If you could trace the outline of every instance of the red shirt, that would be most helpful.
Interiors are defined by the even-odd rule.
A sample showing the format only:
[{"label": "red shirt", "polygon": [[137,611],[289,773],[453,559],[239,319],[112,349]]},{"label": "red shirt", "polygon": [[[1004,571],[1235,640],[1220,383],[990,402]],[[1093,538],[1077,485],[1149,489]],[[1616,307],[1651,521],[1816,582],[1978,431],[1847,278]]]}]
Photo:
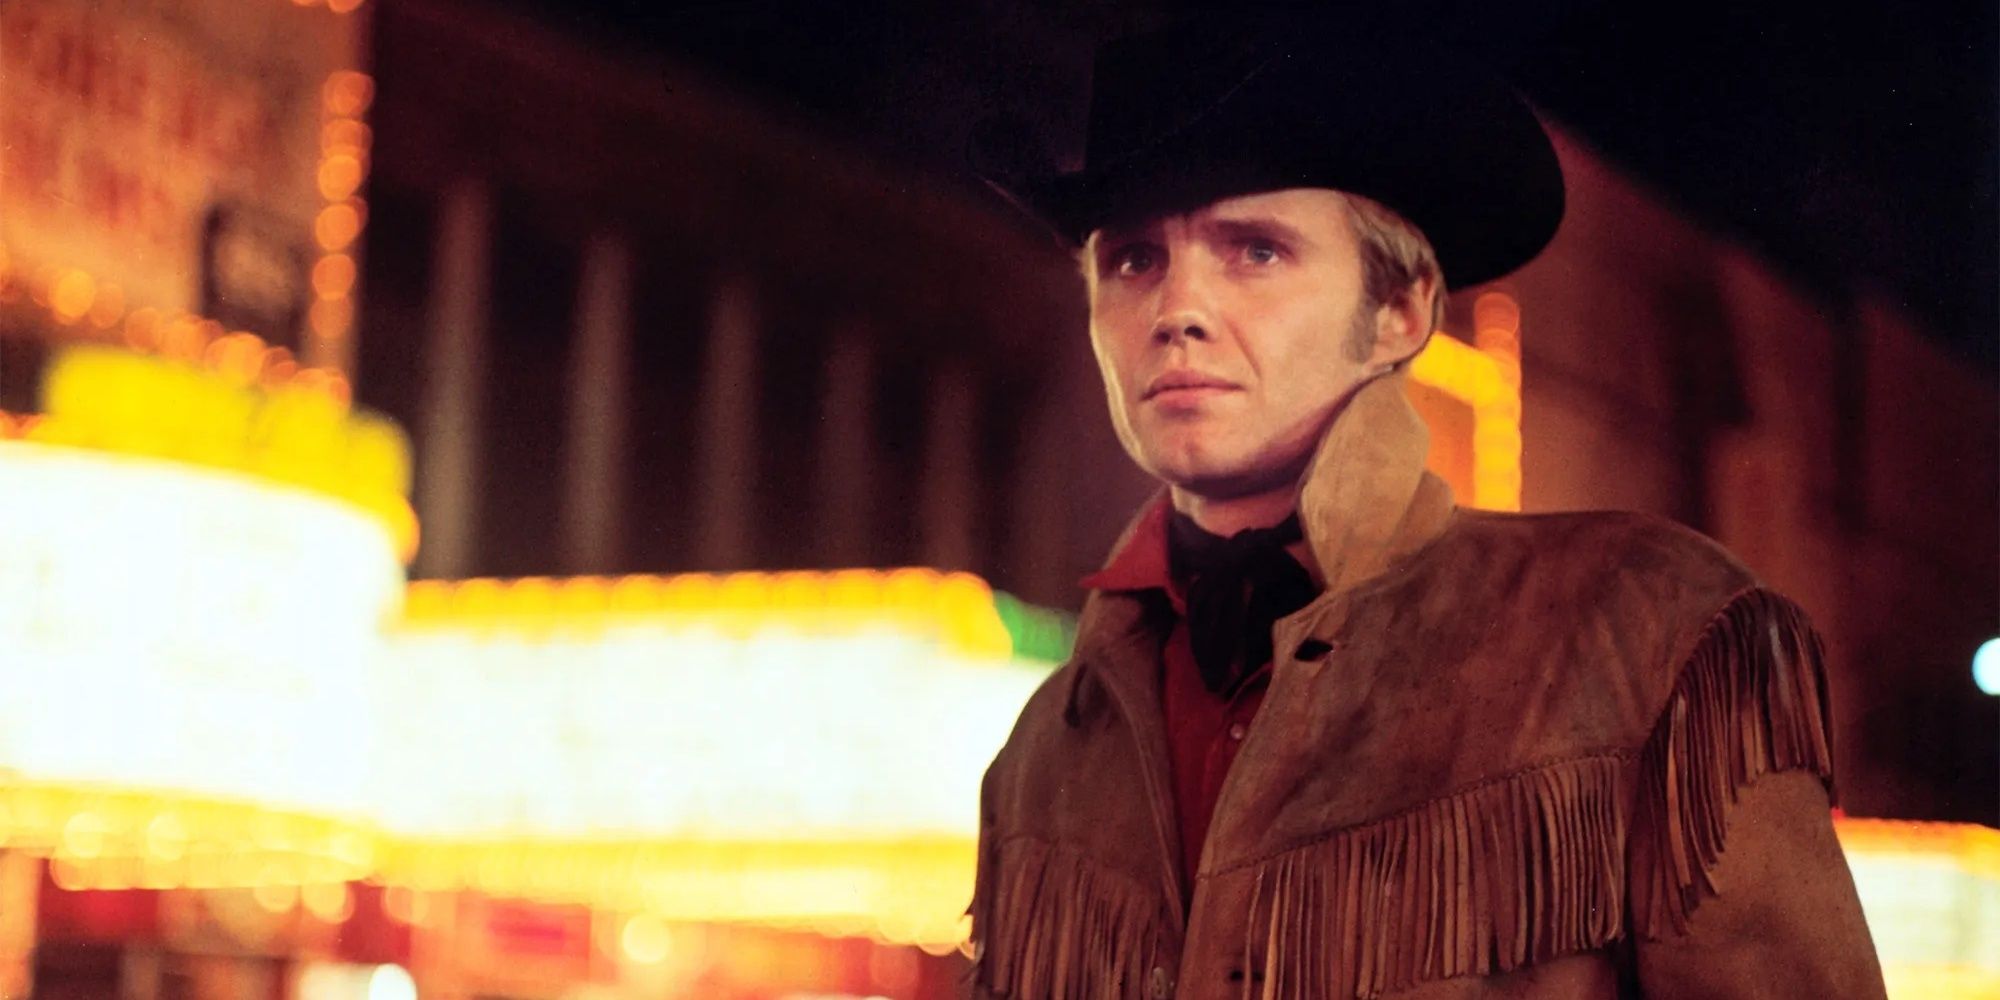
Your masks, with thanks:
[{"label": "red shirt", "polygon": [[1193,654],[1187,624],[1184,586],[1171,573],[1168,552],[1169,501],[1163,497],[1145,513],[1129,540],[1115,552],[1105,568],[1081,580],[1084,587],[1116,591],[1164,590],[1176,616],[1164,646],[1161,667],[1162,708],[1168,737],[1173,791],[1182,848],[1183,896],[1191,898],[1202,849],[1222,783],[1261,704],[1270,676],[1270,662],[1260,665],[1229,699],[1210,692],[1203,682]]}]

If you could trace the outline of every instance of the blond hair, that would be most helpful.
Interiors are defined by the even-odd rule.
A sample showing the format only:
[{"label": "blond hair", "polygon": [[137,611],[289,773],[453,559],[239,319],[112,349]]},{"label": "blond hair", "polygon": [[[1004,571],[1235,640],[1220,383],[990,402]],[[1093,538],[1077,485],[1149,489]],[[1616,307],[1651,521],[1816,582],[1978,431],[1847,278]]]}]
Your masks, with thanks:
[{"label": "blond hair", "polygon": [[[1445,300],[1443,275],[1434,248],[1418,228],[1394,211],[1368,197],[1340,191],[1351,227],[1361,251],[1364,297],[1362,315],[1372,315],[1376,309],[1414,291],[1421,280],[1430,279],[1430,326],[1426,333],[1442,328]],[[1374,324],[1357,323],[1347,347],[1356,360],[1365,359],[1373,350]]]}]

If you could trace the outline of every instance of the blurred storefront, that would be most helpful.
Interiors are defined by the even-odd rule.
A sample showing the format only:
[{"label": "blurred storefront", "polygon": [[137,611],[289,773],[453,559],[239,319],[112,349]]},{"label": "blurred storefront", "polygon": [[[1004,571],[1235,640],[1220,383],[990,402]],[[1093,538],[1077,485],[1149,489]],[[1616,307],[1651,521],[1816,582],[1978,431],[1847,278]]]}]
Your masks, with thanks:
[{"label": "blurred storefront", "polygon": [[0,664],[12,692],[0,764],[7,995],[65,996],[282,996],[288,959],[314,938],[252,898],[313,883],[323,913],[334,890],[370,871],[365,772],[350,742],[362,710],[361,675],[399,593],[403,552],[415,544],[406,443],[392,423],[349,409],[344,371],[353,336],[351,297],[367,149],[365,37],[353,0],[293,3],[21,1],[0,7],[0,505]]},{"label": "blurred storefront", "polygon": [[[1130,466],[1108,425],[1073,261],[964,183],[862,155],[827,123],[662,60],[640,58],[468,0],[412,0],[378,12],[372,57],[383,72],[368,195],[375,206],[357,355],[358,397],[409,426],[421,457],[414,502],[427,529],[417,577],[925,565],[973,572],[1032,602],[1075,608],[1077,587],[1154,485]],[[2000,732],[1967,667],[2000,618],[2000,427],[1992,378],[1956,361],[1878,288],[1809,288],[1753,247],[1694,220],[1555,122],[1571,209],[1547,252],[1507,280],[1453,294],[1432,353],[1417,370],[1419,404],[1436,429],[1432,459],[1462,503],[1504,510],[1637,509],[1671,517],[1717,538],[1763,579],[1801,602],[1828,638],[1844,802],[1858,813],[1991,822],[2000,812]]]}]

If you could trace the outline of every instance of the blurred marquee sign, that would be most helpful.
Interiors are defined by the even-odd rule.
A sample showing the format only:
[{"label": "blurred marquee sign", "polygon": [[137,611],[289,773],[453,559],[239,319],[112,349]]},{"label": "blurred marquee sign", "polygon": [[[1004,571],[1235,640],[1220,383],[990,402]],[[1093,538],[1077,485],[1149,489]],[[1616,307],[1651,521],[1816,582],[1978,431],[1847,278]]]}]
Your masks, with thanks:
[{"label": "blurred marquee sign", "polygon": [[[399,834],[520,840],[600,836],[728,841],[784,836],[831,841],[974,833],[979,774],[1009,733],[1019,708],[1047,673],[1047,666],[964,660],[917,633],[898,631],[811,635],[766,628],[738,637],[713,627],[682,628],[636,622],[585,633],[512,634],[426,628],[393,635],[376,678],[380,742],[393,750],[394,766],[379,776],[376,805],[382,825]],[[439,710],[476,692],[477,712]]]},{"label": "blurred marquee sign", "polygon": [[[7,72],[0,75],[0,242],[15,269],[82,275],[91,289],[128,305],[204,315],[233,329],[247,329],[323,363],[323,347],[308,339],[325,241],[316,239],[315,224],[329,205],[351,202],[366,153],[366,131],[355,108],[329,108],[361,53],[362,25],[323,6],[272,0],[9,0],[0,6],[0,47],[6,50]],[[332,310],[345,335],[347,287]]]},{"label": "blurred marquee sign", "polygon": [[366,876],[405,886],[649,912],[676,919],[767,921],[953,946],[973,864],[979,775],[1061,648],[1062,620],[993,593],[976,577],[919,570],[429,583],[402,590],[399,561],[381,524],[347,505],[226,470],[32,441],[0,441],[0,675],[17,694],[0,713],[0,834],[10,846],[48,855],[60,888],[326,886]]},{"label": "blurred marquee sign", "polygon": [[22,435],[31,440],[162,459],[242,472],[277,485],[295,486],[347,502],[383,522],[404,560],[414,554],[417,527],[407,500],[412,476],[410,446],[398,425],[377,413],[352,408],[332,386],[306,380],[259,382],[258,373],[265,352],[253,337],[241,336],[215,343],[208,366],[93,346],[74,346],[61,351],[43,375],[43,412]]},{"label": "blurred marquee sign", "polygon": [[122,856],[157,866],[121,876],[126,884],[245,884],[259,878],[358,875],[368,862],[370,666],[378,660],[382,626],[400,600],[401,564],[381,524],[346,504],[225,470],[25,441],[0,442],[0,672],[11,694],[0,707],[0,811],[9,845],[47,851],[59,863]]},{"label": "blurred marquee sign", "polygon": [[[958,941],[973,868],[979,779],[1059,650],[1044,633],[1062,630],[968,575],[913,570],[413,584],[402,623],[391,635],[381,675],[383,742],[399,762],[378,783],[384,877],[398,884],[650,913],[670,920],[771,922],[950,948]],[[439,711],[477,691],[478,711]]]}]

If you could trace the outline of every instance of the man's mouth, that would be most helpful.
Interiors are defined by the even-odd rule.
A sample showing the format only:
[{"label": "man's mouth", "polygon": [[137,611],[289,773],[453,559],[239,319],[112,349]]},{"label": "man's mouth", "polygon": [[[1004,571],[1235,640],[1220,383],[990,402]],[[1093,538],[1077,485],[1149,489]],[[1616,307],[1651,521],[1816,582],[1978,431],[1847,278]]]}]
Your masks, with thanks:
[{"label": "man's mouth", "polygon": [[1241,389],[1239,385],[1222,378],[1191,370],[1177,370],[1164,373],[1154,379],[1146,388],[1142,396],[1142,401],[1166,395],[1170,397],[1184,397],[1200,395],[1208,391]]}]

